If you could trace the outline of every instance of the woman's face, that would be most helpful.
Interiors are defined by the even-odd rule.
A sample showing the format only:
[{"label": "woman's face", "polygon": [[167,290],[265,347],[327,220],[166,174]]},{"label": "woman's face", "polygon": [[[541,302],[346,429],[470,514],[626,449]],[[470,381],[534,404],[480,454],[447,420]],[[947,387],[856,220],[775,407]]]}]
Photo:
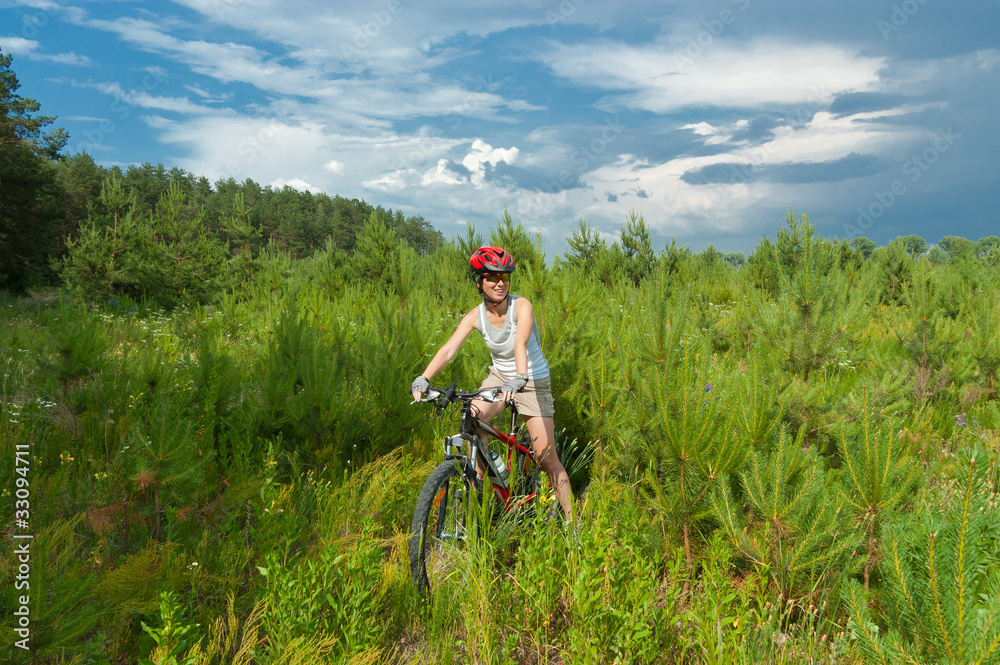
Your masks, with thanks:
[{"label": "woman's face", "polygon": [[509,285],[510,273],[486,273],[481,282],[481,286],[483,293],[495,303],[501,302],[507,296]]}]

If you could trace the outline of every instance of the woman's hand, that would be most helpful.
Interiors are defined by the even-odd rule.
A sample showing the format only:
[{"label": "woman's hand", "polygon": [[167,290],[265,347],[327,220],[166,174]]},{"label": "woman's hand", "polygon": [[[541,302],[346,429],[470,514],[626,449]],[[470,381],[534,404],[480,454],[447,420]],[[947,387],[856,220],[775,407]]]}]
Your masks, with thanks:
[{"label": "woman's hand", "polygon": [[422,394],[429,389],[429,381],[425,377],[421,375],[414,380],[411,385],[410,390],[415,402],[420,401]]},{"label": "woman's hand", "polygon": [[520,376],[515,377],[507,380],[501,387],[501,394],[504,402],[508,402],[512,400],[514,394],[522,390],[525,386],[527,382],[527,379]]}]

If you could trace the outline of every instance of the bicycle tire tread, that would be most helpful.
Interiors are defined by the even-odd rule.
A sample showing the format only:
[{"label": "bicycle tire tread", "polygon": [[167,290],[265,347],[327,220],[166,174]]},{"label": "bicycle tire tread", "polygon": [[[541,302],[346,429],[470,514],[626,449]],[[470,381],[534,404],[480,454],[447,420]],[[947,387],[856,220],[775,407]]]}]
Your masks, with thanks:
[{"label": "bicycle tire tread", "polygon": [[422,548],[422,544],[426,542],[426,531],[435,498],[439,490],[451,477],[460,473],[459,469],[454,462],[443,462],[432,471],[425,482],[418,497],[410,530],[409,552],[411,577],[414,583],[421,592],[428,591],[430,586],[425,565],[426,548]]}]

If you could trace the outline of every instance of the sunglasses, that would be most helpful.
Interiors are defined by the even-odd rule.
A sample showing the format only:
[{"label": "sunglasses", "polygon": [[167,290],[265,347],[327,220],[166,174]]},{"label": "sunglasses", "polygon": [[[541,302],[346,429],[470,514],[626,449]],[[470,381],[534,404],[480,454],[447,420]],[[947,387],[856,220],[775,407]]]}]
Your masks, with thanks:
[{"label": "sunglasses", "polygon": [[511,273],[484,273],[483,279],[492,283],[505,282],[509,282],[511,277]]}]

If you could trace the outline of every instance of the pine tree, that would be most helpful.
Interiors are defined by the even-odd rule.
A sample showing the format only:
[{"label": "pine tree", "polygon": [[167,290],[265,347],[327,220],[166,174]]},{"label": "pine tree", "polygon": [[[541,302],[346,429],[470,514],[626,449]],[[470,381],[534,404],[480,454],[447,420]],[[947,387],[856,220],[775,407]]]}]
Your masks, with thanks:
[{"label": "pine tree", "polygon": [[[669,316],[666,298],[651,288],[652,298],[641,309],[634,327],[636,338],[620,340],[616,348],[620,370],[627,378],[627,385],[619,400],[621,416],[628,425],[619,435],[634,431],[636,440],[627,444],[619,463],[629,474],[638,474],[661,521],[678,525],[689,568],[694,569],[692,537],[697,525],[711,515],[710,498],[715,487],[726,475],[738,472],[749,452],[734,434],[734,416],[725,387],[719,385],[720,369],[716,366],[707,338],[688,325],[689,300],[687,294],[676,304],[674,317]],[[637,468],[628,468],[636,452],[641,453]],[[660,282],[667,280],[661,271]]]},{"label": "pine tree", "polygon": [[900,515],[887,525],[886,554],[881,564],[884,588],[876,595],[885,610],[875,617],[866,601],[866,593],[857,585],[850,590],[852,629],[870,659],[883,663],[905,662],[920,665],[936,663],[994,665],[1000,662],[1000,547],[995,527],[999,520],[997,478],[993,464],[983,450],[972,449],[959,454],[956,477],[946,480],[920,502],[913,513]]},{"label": "pine tree", "polygon": [[843,501],[854,514],[856,520],[864,526],[866,542],[866,561],[863,574],[865,587],[869,586],[870,575],[881,556],[880,546],[882,526],[887,516],[899,507],[912,489],[915,481],[915,471],[913,463],[893,434],[891,427],[882,426],[869,388],[865,385],[860,396],[860,412],[856,427],[840,426],[840,451],[843,461]]},{"label": "pine tree", "polygon": [[537,266],[544,265],[544,257],[540,252],[540,234],[536,234],[534,239],[524,228],[520,220],[515,222],[506,207],[490,235],[490,245],[502,247],[513,257],[517,270],[523,270],[531,266]]},{"label": "pine tree", "polygon": [[104,302],[109,296],[119,294],[130,282],[126,268],[129,257],[125,253],[133,249],[137,230],[132,212],[134,208],[134,195],[125,191],[121,177],[116,171],[111,171],[102,183],[98,200],[103,211],[93,202],[87,220],[81,224],[77,234],[66,242],[68,253],[61,263],[60,276],[70,291],[78,300]]},{"label": "pine tree", "polygon": [[45,352],[40,364],[43,370],[52,374],[60,382],[62,397],[68,408],[74,407],[69,402],[72,387],[79,380],[96,373],[104,362],[104,356],[109,344],[107,333],[99,320],[84,308],[78,309],[61,302],[58,317],[48,330]]},{"label": "pine tree", "polygon": [[879,290],[881,294],[881,301],[886,304],[897,303],[901,302],[904,287],[911,279],[915,261],[914,257],[907,251],[904,243],[897,238],[884,248],[877,249],[873,255],[873,261],[878,267]]},{"label": "pine tree", "polygon": [[620,242],[624,259],[624,269],[628,278],[633,284],[638,285],[651,273],[656,259],[648,228],[642,215],[634,211],[630,211],[625,227],[621,233]]},{"label": "pine tree", "polygon": [[55,121],[54,117],[36,115],[40,108],[38,101],[17,94],[20,84],[11,67],[12,56],[0,53],[0,288],[18,292],[33,284],[44,283],[50,279],[50,261],[61,251],[61,234],[60,213],[53,161],[68,141],[68,136],[63,129],[46,130]]},{"label": "pine tree", "polygon": [[949,307],[961,307],[966,297],[958,292],[966,290],[963,281],[950,270],[943,270],[932,265],[928,257],[923,257],[913,265],[909,279],[902,287],[903,318],[901,323],[895,327],[897,339],[912,363],[914,395],[921,400],[930,399],[944,386],[952,373],[969,368],[959,367],[962,362],[955,348],[964,335],[963,326],[947,311]]},{"label": "pine tree", "polygon": [[481,233],[479,233],[473,223],[469,222],[465,226],[466,235],[453,238],[453,244],[461,257],[464,257],[466,264],[463,274],[468,272],[467,263],[472,254],[478,249],[484,245],[484,239]]},{"label": "pine tree", "polygon": [[176,525],[176,511],[194,507],[214,489],[214,483],[210,481],[214,457],[211,443],[202,444],[198,439],[193,423],[188,419],[186,411],[181,411],[161,393],[154,401],[144,421],[135,425],[135,487],[145,508],[153,514],[153,537],[159,540],[162,536],[169,540],[174,540],[173,529]]},{"label": "pine tree", "polygon": [[255,270],[258,266],[256,247],[261,236],[261,230],[254,226],[251,220],[251,210],[247,205],[243,192],[237,192],[234,197],[232,214],[223,221],[223,228],[228,238],[230,246],[230,266],[239,281],[249,285]]},{"label": "pine tree", "polygon": [[352,273],[356,279],[377,284],[387,291],[391,288],[394,272],[398,270],[400,246],[394,230],[373,212],[364,226],[358,233],[351,262]]},{"label": "pine tree", "polygon": [[728,538],[739,554],[751,561],[765,571],[785,599],[807,593],[824,583],[831,584],[850,567],[851,554],[857,541],[844,525],[840,504],[830,498],[836,496],[830,489],[823,463],[813,447],[803,447],[801,437],[792,437],[783,429],[776,434],[772,451],[754,452],[735,482],[718,483],[712,497],[713,510]]},{"label": "pine tree", "polygon": [[735,390],[740,399],[734,400],[734,414],[736,425],[742,438],[752,446],[754,450],[761,450],[770,444],[774,432],[780,423],[781,409],[778,403],[780,388],[776,379],[778,375],[770,366],[765,352],[751,352],[743,369],[735,378]]},{"label": "pine tree", "polygon": [[161,307],[172,308],[182,304],[203,304],[212,302],[223,292],[229,281],[227,251],[220,239],[209,235],[203,210],[192,210],[179,184],[170,184],[153,213],[145,221],[135,217],[135,193],[129,193],[117,173],[112,172],[102,187],[101,200],[105,213],[92,215],[77,237],[68,243],[68,256],[62,264],[61,275],[71,290],[79,299],[102,302],[122,294],[138,299],[145,298]]},{"label": "pine tree", "polygon": [[567,241],[568,249],[566,256],[566,261],[569,266],[583,268],[588,271],[592,269],[600,253],[606,249],[606,245],[599,232],[590,223],[580,219]]},{"label": "pine tree", "polygon": [[976,360],[980,371],[984,375],[988,391],[994,395],[997,390],[996,382],[998,370],[1000,370],[1000,318],[998,318],[998,296],[995,288],[986,288],[979,291],[975,296],[970,310],[971,326],[971,335],[968,341],[972,357]]},{"label": "pine tree", "polygon": [[779,279],[779,295],[777,303],[772,303],[759,293],[757,299],[754,327],[761,341],[777,349],[788,369],[801,375],[803,383],[808,382],[811,373],[823,367],[832,357],[835,349],[848,343],[867,315],[867,297],[872,286],[871,282],[851,286],[837,268],[836,248],[831,244],[815,237],[815,230],[804,214],[798,218],[791,211],[786,218],[787,228],[780,232],[774,251]]},{"label": "pine tree", "polygon": [[134,287],[141,295],[169,308],[184,304],[202,304],[213,302],[224,289],[228,276],[225,271],[227,253],[220,239],[209,235],[202,210],[194,210],[186,204],[187,198],[180,184],[171,183],[166,194],[162,195],[155,212],[149,219],[148,225],[137,225],[136,243],[128,254],[128,272],[134,281]]}]

